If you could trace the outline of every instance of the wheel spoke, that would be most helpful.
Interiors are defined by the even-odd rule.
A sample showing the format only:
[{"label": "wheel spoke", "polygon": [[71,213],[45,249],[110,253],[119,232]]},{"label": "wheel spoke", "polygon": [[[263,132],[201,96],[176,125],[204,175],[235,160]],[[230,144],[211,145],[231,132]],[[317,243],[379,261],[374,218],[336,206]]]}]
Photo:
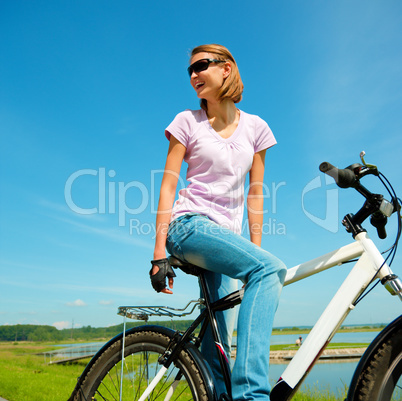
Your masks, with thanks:
[{"label": "wheel spoke", "polygon": [[[141,396],[160,370],[161,366],[158,362],[159,357],[164,353],[170,341],[169,337],[156,331],[144,329],[145,330],[127,334],[123,361],[121,355],[121,342],[117,341],[106,348],[96,361],[82,383],[84,397],[73,399],[77,401],[82,399],[102,401],[138,401]],[[203,379],[192,358],[191,353],[186,350],[182,350],[148,396],[147,401],[208,401]],[[197,394],[202,390],[201,397]],[[196,397],[192,398],[194,393]]]}]

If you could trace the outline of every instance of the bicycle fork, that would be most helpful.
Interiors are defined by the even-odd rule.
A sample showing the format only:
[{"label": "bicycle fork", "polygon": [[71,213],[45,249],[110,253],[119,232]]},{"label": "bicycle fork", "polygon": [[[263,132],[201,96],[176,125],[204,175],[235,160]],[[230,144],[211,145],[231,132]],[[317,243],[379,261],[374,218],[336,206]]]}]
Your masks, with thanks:
[{"label": "bicycle fork", "polygon": [[394,296],[397,295],[400,299],[402,302],[402,283],[398,276],[394,274],[390,274],[382,279],[381,282],[384,286],[390,293],[390,294]]}]

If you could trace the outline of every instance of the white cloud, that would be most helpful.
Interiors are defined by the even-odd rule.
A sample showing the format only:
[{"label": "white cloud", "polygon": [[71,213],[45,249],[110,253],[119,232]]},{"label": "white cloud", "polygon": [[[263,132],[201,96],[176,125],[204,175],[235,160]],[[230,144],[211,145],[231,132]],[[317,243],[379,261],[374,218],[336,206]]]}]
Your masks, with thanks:
[{"label": "white cloud", "polygon": [[71,323],[72,322],[65,321],[62,321],[58,322],[53,322],[55,323],[51,324],[59,330],[65,329],[70,327]]},{"label": "white cloud", "polygon": [[66,304],[67,306],[76,307],[80,307],[87,306],[87,304],[83,301],[79,299],[76,300],[72,302],[67,302]]},{"label": "white cloud", "polygon": [[113,305],[114,303],[114,301],[112,300],[100,300],[99,303],[101,305]]}]

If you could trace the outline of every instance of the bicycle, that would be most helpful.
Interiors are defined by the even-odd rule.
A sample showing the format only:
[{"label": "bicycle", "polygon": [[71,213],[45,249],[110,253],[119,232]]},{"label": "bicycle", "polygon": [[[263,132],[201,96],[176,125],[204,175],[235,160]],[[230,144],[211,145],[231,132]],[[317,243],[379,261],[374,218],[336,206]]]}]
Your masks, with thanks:
[{"label": "bicycle", "polygon": [[[110,341],[93,357],[78,380],[70,400],[168,400],[225,401],[231,400],[230,373],[230,363],[222,347],[214,313],[239,305],[245,291],[241,289],[215,302],[211,302],[208,289],[201,268],[170,257],[171,265],[198,277],[204,298],[192,301],[182,310],[163,306],[119,306],[118,313],[124,316],[124,331]],[[322,163],[319,170],[333,177],[340,188],[354,188],[366,199],[362,208],[355,214],[347,214],[342,222],[348,233],[352,234],[355,242],[287,270],[285,286],[335,266],[350,262],[356,263],[271,391],[270,400],[275,401],[286,401],[291,399],[348,314],[371,289],[380,282],[391,294],[402,299],[402,282],[390,269],[401,232],[401,202],[387,179],[378,171],[377,167],[365,163],[362,151],[361,156],[362,164],[356,163],[344,169],[338,169],[328,163]],[[382,330],[366,350],[357,366],[350,385],[346,401],[387,401],[401,399],[402,349],[402,314]],[[210,368],[201,355],[199,347],[208,324],[211,326],[222,371],[227,389],[227,393],[218,398]],[[199,304],[203,310],[184,333],[155,325],[146,325],[126,330],[126,317],[148,321],[150,316],[162,316],[177,317],[191,314]],[[393,212],[397,214],[398,229],[395,243],[387,252],[386,260],[368,236],[361,224],[369,217],[380,238],[386,238],[385,224]],[[359,182],[366,175],[375,175],[381,180],[391,197],[391,202],[386,201],[383,195],[372,193]],[[194,333],[200,325],[199,334]]]}]

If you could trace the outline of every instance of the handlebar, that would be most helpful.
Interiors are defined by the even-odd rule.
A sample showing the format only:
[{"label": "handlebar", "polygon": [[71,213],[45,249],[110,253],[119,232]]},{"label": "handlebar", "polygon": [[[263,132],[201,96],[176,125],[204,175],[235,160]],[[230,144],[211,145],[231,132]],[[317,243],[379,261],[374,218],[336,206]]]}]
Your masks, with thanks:
[{"label": "handlebar", "polygon": [[359,232],[364,231],[360,224],[370,216],[370,222],[377,230],[379,238],[384,239],[387,237],[385,226],[387,223],[387,217],[390,217],[394,209],[390,210],[389,207],[391,204],[385,200],[383,196],[379,194],[373,194],[360,183],[360,178],[370,174],[378,176],[379,173],[376,167],[369,165],[353,164],[343,169],[340,169],[327,162],[322,162],[319,167],[320,171],[332,177],[340,188],[354,188],[366,198],[366,201],[361,209],[355,215],[351,214],[345,216],[343,223],[347,230],[355,235]]},{"label": "handlebar", "polygon": [[322,162],[319,167],[320,171],[332,177],[340,188],[346,188],[353,187],[357,180],[356,176],[354,172],[348,168],[343,169],[339,169],[335,167],[331,164],[327,162]]}]

